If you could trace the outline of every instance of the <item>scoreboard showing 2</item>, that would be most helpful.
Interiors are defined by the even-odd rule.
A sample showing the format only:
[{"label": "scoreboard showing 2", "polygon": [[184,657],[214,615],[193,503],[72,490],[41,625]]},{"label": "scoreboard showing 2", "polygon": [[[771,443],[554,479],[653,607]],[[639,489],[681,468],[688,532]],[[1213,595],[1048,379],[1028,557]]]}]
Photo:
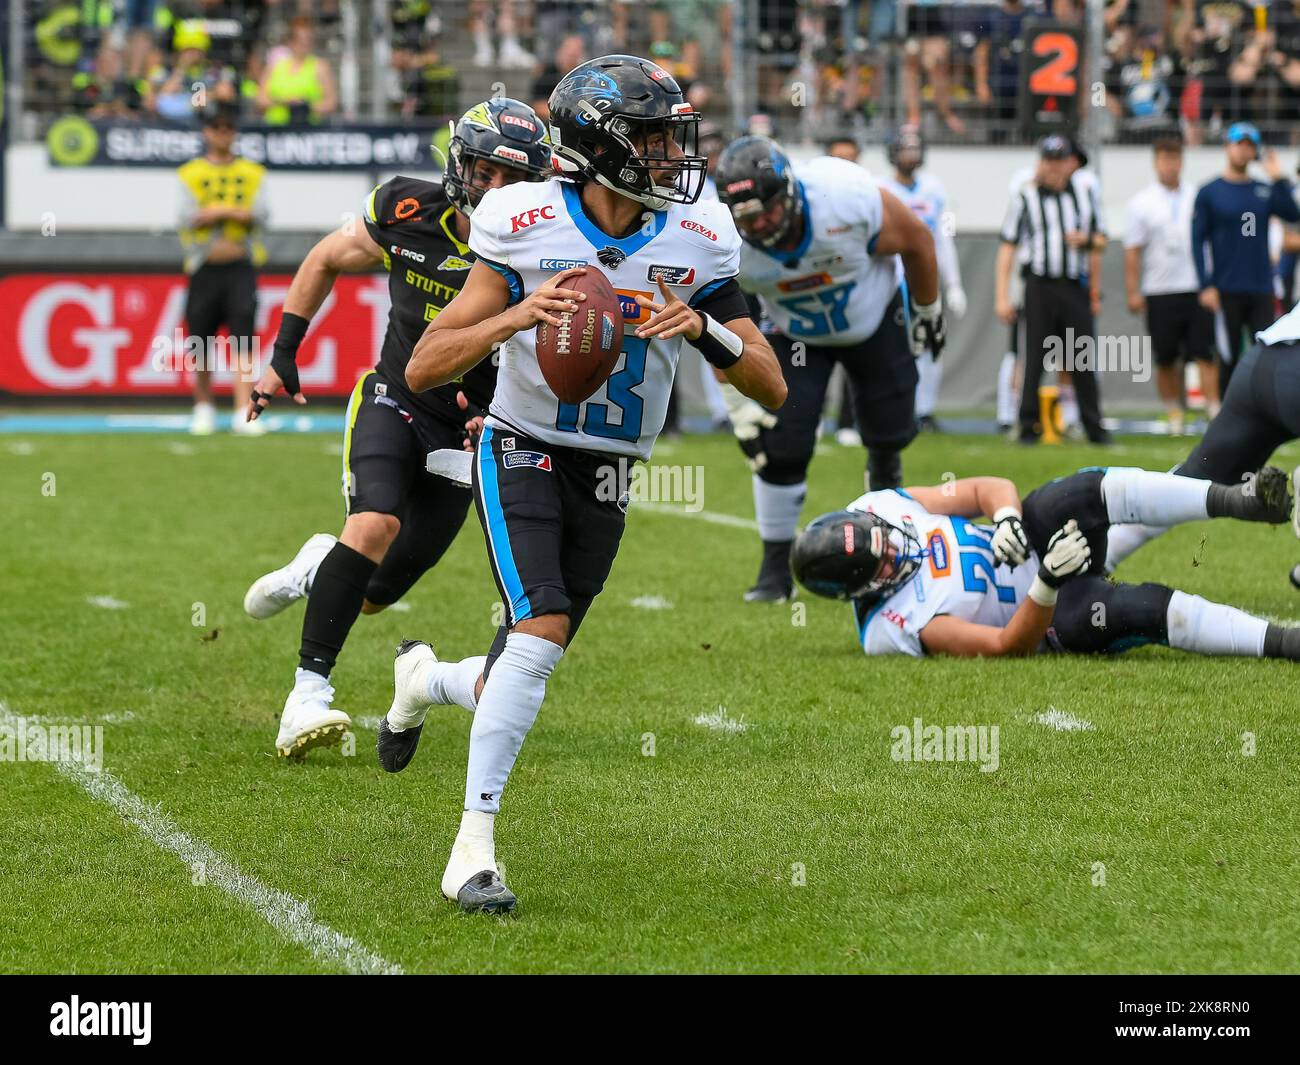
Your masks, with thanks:
[{"label": "scoreboard showing 2", "polygon": [[1080,118],[1080,92],[1083,52],[1082,28],[1053,21],[1028,19],[1024,24],[1020,90],[1020,112],[1022,129],[1031,140],[1046,133],[1076,128]]}]

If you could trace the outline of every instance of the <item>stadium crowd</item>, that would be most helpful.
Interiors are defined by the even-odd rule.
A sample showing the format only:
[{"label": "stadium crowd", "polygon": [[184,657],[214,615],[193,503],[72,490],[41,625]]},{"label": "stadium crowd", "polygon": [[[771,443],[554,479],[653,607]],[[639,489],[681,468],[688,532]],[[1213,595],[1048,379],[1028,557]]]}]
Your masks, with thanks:
[{"label": "stadium crowd", "polygon": [[[327,121],[343,112],[336,81],[340,57],[351,49],[362,84],[358,107],[367,114],[371,88],[383,96],[388,114],[432,119],[454,116],[479,90],[475,77],[501,80],[509,94],[543,100],[559,75],[586,57],[613,51],[643,51],[688,84],[700,82],[718,95],[732,75],[737,25],[749,25],[745,51],[760,106],[781,136],[797,131],[816,140],[845,127],[864,135],[904,122],[923,123],[932,141],[991,143],[1022,139],[1016,125],[1024,21],[1038,17],[1081,26],[1086,0],[745,0],[748,20],[735,19],[737,0],[469,0],[392,0],[383,34],[384,67],[374,70],[369,5],[355,5],[349,25],[346,0],[90,0],[79,6],[27,0],[28,106],[53,117],[72,106],[92,117],[177,119],[184,117],[196,85],[239,110],[243,120],[285,124]],[[1110,140],[1141,143],[1177,127],[1189,144],[1215,140],[1232,121],[1253,121],[1269,143],[1290,143],[1295,137],[1287,120],[1300,103],[1300,0],[1113,0],[1105,5],[1103,79]]]}]

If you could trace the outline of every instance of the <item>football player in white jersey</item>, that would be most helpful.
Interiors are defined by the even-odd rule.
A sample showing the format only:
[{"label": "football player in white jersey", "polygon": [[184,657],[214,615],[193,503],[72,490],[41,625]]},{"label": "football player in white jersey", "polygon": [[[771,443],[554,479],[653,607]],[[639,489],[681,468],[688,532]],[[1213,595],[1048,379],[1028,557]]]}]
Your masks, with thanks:
[{"label": "football player in white jersey", "polygon": [[[379,757],[384,768],[397,772],[410,761],[430,704],[457,704],[473,712],[463,818],[440,887],[465,910],[508,911],[517,901],[498,875],[493,838],[494,820],[509,773],[542,704],[548,679],[609,573],[623,529],[631,464],[648,458],[662,425],[682,341],[692,344],[743,393],[778,408],[787,393],[775,355],[748,315],[748,307],[736,279],[740,242],[725,206],[697,203],[706,167],[695,147],[698,118],[669,72],[646,60],[617,54],[583,63],[560,82],[550,99],[550,134],[557,163],[566,175],[530,187],[529,195],[496,189],[484,196],[474,214],[469,246],[479,256],[463,288],[424,333],[405,372],[408,385],[419,392],[461,377],[501,343],[498,383],[475,455],[472,475],[476,506],[507,617],[487,657],[440,663],[427,643],[404,642],[397,654],[394,701],[379,730]],[[583,404],[562,404],[547,386],[536,360],[535,329],[585,296],[563,284],[589,266],[602,268],[621,297],[625,330],[620,359],[607,382]]]},{"label": "football player in white jersey", "polygon": [[[1202,654],[1300,659],[1300,627],[1290,628],[1157,584],[1113,584],[1103,576],[1108,530],[1141,514],[1170,524],[1221,517],[1278,524],[1287,521],[1293,504],[1286,473],[1268,466],[1248,482],[1224,485],[1136,468],[1087,469],[1039,487],[1022,500],[1013,482],[999,477],[967,478],[936,486],[868,492],[843,511],[821,516],[799,535],[792,556],[799,582],[817,594],[852,601],[861,645],[867,654],[987,656],[1028,655],[1044,649],[1080,653],[1113,653],[1151,642]],[[971,521],[987,514],[992,525]]]},{"label": "football player in white jersey", "polygon": [[[936,175],[920,169],[924,161],[924,142],[919,127],[905,123],[888,139],[886,153],[894,172],[879,183],[892,193],[925,223],[934,240],[944,299],[944,313],[952,318],[960,318],[965,314],[967,300],[962,283],[957,253],[950,226],[946,221],[947,197],[943,183]],[[939,432],[934,416],[941,381],[943,364],[935,353],[920,357],[917,366],[919,379],[914,402],[919,429]]]},{"label": "football player in white jersey", "polygon": [[[791,394],[775,415],[727,390],[734,429],[753,471],[753,491],[763,553],[757,584],[744,595],[747,601],[783,601],[793,593],[788,554],[796,531],[831,372],[837,363],[843,366],[850,383],[858,428],[868,453],[867,482],[877,490],[902,484],[901,450],[915,438],[916,357],[926,350],[939,354],[945,341],[935,246],[927,226],[857,164],[824,155],[795,168],[779,146],[763,136],[738,139],[725,150],[717,169],[720,199],[729,207],[745,243],[740,265],[740,285],[757,298],[775,331],[771,336]],[[904,274],[911,301],[911,326],[900,276]]]}]

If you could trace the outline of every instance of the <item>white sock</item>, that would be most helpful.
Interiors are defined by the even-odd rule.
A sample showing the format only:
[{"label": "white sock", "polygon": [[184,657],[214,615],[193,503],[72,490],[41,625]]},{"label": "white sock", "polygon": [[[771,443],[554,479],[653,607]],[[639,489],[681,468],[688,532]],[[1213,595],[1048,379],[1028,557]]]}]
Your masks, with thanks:
[{"label": "white sock", "polygon": [[1146,543],[1167,531],[1165,527],[1137,524],[1121,524],[1112,526],[1108,531],[1107,554],[1105,562],[1106,574],[1113,573],[1120,563]]},{"label": "white sock", "polygon": [[495,860],[494,835],[494,814],[476,810],[465,810],[462,819],[441,884],[442,891],[447,898],[455,899],[460,888],[477,873],[485,869],[491,869],[500,873]]},{"label": "white sock", "polygon": [[797,531],[800,514],[806,493],[806,482],[790,485],[776,485],[768,483],[755,474],[752,479],[755,510],[761,540],[781,542],[793,540]]},{"label": "white sock", "polygon": [[512,631],[507,637],[505,649],[494,664],[479,699],[470,735],[465,810],[497,813],[500,797],[523,742],[535,720],[545,695],[546,682],[563,654],[563,648],[542,638]]},{"label": "white sock", "polygon": [[1167,526],[1208,518],[1207,501],[1211,481],[1124,467],[1110,467],[1102,478],[1102,492],[1110,521],[1114,524],[1140,523],[1148,525]]},{"label": "white sock", "polygon": [[1202,597],[1174,591],[1167,612],[1168,644],[1173,648],[1208,655],[1262,656],[1268,623],[1237,608],[1208,601]]},{"label": "white sock", "polygon": [[442,705],[457,705],[473,713],[478,703],[474,692],[487,660],[485,656],[476,656],[456,662],[438,662],[432,664],[427,685],[427,694],[430,702]]},{"label": "white sock", "polygon": [[998,373],[997,392],[997,422],[1001,425],[1015,424],[1018,419],[1018,397],[1014,388],[1014,379],[1017,357],[1016,352],[1007,352],[1003,357]]},{"label": "white sock", "polygon": [[918,381],[915,396],[915,414],[919,417],[933,415],[937,404],[937,398],[943,373],[943,364],[941,360],[936,360],[925,354],[917,361]]},{"label": "white sock", "polygon": [[1059,389],[1059,405],[1063,427],[1075,426],[1080,424],[1080,414],[1075,391],[1073,384],[1060,384]]}]

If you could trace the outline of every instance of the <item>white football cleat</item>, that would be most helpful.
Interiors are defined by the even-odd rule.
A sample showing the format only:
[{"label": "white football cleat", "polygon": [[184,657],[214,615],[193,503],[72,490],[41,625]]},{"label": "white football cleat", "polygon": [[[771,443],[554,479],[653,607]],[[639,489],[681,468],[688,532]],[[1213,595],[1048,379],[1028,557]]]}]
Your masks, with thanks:
[{"label": "white football cleat", "polygon": [[476,811],[466,811],[440,885],[443,895],[468,912],[508,913],[516,907],[517,899],[501,878],[495,859],[493,838],[494,814]]},{"label": "white football cleat", "polygon": [[288,564],[259,578],[249,587],[244,598],[244,609],[249,616],[259,620],[271,617],[306,595],[309,590],[309,580],[319,563],[337,542],[337,538],[329,534],[315,534],[307,540]]},{"label": "white football cleat", "polygon": [[301,759],[310,748],[337,745],[345,732],[350,731],[351,721],[347,714],[331,706],[334,690],[326,678],[310,671],[299,668],[296,672],[295,685],[286,700],[276,741],[278,756]]},{"label": "white football cleat", "polygon": [[197,403],[193,409],[189,431],[191,435],[200,436],[212,435],[216,430],[217,415],[215,407],[210,403]]}]

